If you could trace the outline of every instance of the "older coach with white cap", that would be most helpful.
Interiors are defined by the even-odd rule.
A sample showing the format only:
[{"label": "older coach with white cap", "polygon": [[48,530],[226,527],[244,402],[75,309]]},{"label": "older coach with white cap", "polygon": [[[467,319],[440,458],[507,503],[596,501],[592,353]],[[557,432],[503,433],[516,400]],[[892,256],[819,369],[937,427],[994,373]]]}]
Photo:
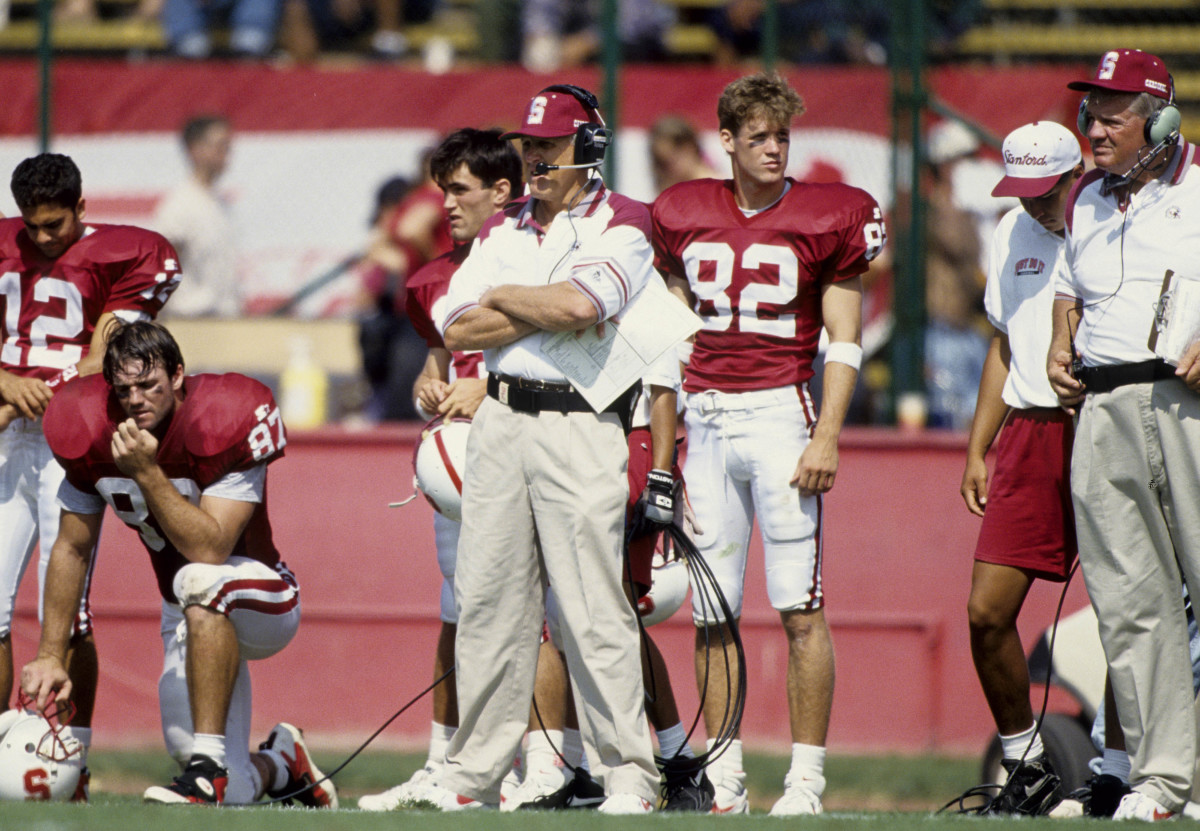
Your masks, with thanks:
[{"label": "older coach with white cap", "polygon": [[[1000,734],[1008,783],[988,807],[988,813],[1037,815],[1047,812],[1057,800],[1060,781],[1046,757],[1031,710],[1028,668],[1015,622],[1034,579],[1064,582],[1075,562],[1076,546],[1068,473],[1073,426],[1071,418],[1060,406],[1045,372],[1045,356],[1049,347],[1055,275],[1063,266],[1065,208],[1069,191],[1084,173],[1079,140],[1063,125],[1043,120],[1013,130],[1002,143],[1006,176],[992,189],[993,196],[1019,197],[1021,205],[1005,214],[993,235],[984,304],[995,329],[980,384],[961,490],[969,510],[984,518],[976,548],[968,610],[972,655],[980,682]],[[985,457],[999,434],[994,471],[990,477]]]},{"label": "older coach with white cap", "polygon": [[[1092,76],[1067,86],[1087,93],[1080,111],[1080,128],[1090,142],[1097,169],[1085,175],[1067,203],[1067,270],[1058,280],[1048,372],[1061,404],[1079,410],[1071,473],[1081,565],[1098,618],[1118,713],[1130,756],[1132,793],[1122,799],[1113,818],[1158,820],[1180,811],[1191,793],[1198,749],[1187,630],[1180,585],[1185,580],[1193,598],[1200,596],[1200,344],[1194,343],[1177,355],[1157,355],[1160,297],[1169,283],[1176,289],[1200,279],[1200,181],[1195,148],[1179,136],[1180,114],[1173,104],[1173,81],[1161,59],[1135,49],[1105,52]],[[1200,327],[1196,310],[1185,305],[1171,310],[1171,326],[1185,324],[1193,336]]]},{"label": "older coach with white cap", "polygon": [[476,413],[468,442],[456,584],[459,618],[455,653],[460,726],[448,749],[437,803],[444,809],[498,804],[499,788],[525,733],[533,690],[547,579],[554,588],[560,609],[561,642],[580,708],[580,723],[594,777],[605,785],[604,813],[642,813],[651,810],[659,779],[644,708],[636,614],[622,592],[621,576],[628,451],[623,426],[637,389],[631,389],[603,412],[595,413],[541,346],[558,332],[584,329],[615,317],[654,275],[648,211],[644,205],[609,191],[596,172],[612,135],[603,125],[594,95],[579,87],[551,86],[532,97],[519,128],[503,137],[518,137],[530,192],[484,224],[467,259],[452,279],[446,300],[445,343],[451,350],[484,350],[488,395]]}]

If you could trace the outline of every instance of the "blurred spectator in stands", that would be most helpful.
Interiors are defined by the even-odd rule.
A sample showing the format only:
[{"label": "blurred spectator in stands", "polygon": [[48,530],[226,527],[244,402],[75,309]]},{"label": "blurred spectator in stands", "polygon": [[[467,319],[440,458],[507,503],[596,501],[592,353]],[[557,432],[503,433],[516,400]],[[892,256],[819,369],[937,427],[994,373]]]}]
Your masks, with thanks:
[{"label": "blurred spectator in stands", "polygon": [[[599,27],[602,0],[526,0],[522,8],[522,25],[524,41],[522,60],[527,68],[536,72],[550,72],[563,67],[579,66],[597,58],[604,40]],[[667,55],[663,37],[676,16],[670,6],[656,0],[617,0],[617,24],[623,59],[632,62],[648,62],[662,59]]]},{"label": "blurred spectator in stands", "polygon": [[475,0],[475,17],[478,46],[477,51],[480,59],[489,63],[514,63],[520,60],[522,55],[522,17],[521,0]]},{"label": "blurred spectator in stands", "polygon": [[[793,63],[862,63],[879,65],[885,63],[890,10],[883,0],[779,0],[777,7],[780,57]],[[717,34],[719,42],[716,56],[718,63],[731,64],[760,54],[762,47],[763,22],[767,6],[766,0],[730,0],[710,15],[709,23]]]},{"label": "blurred spectator in stands", "polygon": [[182,130],[182,143],[189,167],[189,175],[164,197],[157,207],[152,226],[173,244],[179,254],[185,278],[172,298],[169,317],[237,316],[243,312],[236,254],[235,230],[228,204],[215,185],[227,167],[232,139],[232,128],[228,118],[218,114],[205,114],[188,119]]},{"label": "blurred spectator in stands", "polygon": [[440,190],[430,177],[427,152],[422,159],[422,182],[410,188],[406,179],[394,178],[384,183],[378,191],[368,250],[361,265],[362,287],[359,320],[359,338],[364,371],[372,391],[365,414],[371,421],[392,421],[418,418],[412,400],[412,387],[423,366],[426,350],[424,339],[414,330],[405,313],[405,280],[426,262],[451,249],[452,245]]},{"label": "blurred spectator in stands", "polygon": [[980,142],[958,121],[945,121],[931,130],[927,147],[925,284],[927,323],[925,342],[925,370],[928,399],[928,425],[963,430],[970,426],[989,342],[984,326],[983,294],[985,283],[981,238],[976,217],[962,204],[954,188],[955,167],[978,150]]},{"label": "blurred spectator in stands", "polygon": [[[97,8],[97,0],[59,0],[55,6],[53,15],[56,22],[88,22],[98,20],[101,16]],[[142,21],[158,21],[161,15],[164,0],[139,0],[131,12],[132,18]],[[0,0],[0,10],[6,5],[7,0]],[[0,29],[4,22],[0,19]],[[4,12],[0,11],[1,18]],[[125,13],[124,8],[121,13]]]},{"label": "blurred spectator in stands", "polygon": [[359,42],[369,37],[369,48],[373,56],[382,59],[397,59],[407,54],[409,44],[404,32],[405,25],[429,22],[437,8],[438,0],[284,0],[285,4],[280,34],[281,47],[297,62],[309,63],[324,50],[357,49]]},{"label": "blurred spectator in stands", "polygon": [[165,0],[162,9],[161,20],[171,50],[179,56],[194,59],[208,58],[213,52],[211,29],[227,24],[230,30],[228,49],[232,54],[247,57],[266,57],[274,46],[283,0]]},{"label": "blurred spectator in stands", "polygon": [[697,134],[691,123],[682,116],[670,114],[661,117],[652,125],[649,136],[652,172],[656,194],[677,183],[702,178],[720,178],[704,154]]},{"label": "blurred spectator in stands", "polygon": [[[801,64],[813,63],[886,64],[890,23],[894,14],[888,0],[777,0],[779,55],[784,61]],[[709,16],[709,24],[718,36],[717,63],[732,64],[761,54],[764,15],[767,7],[767,0],[728,0]],[[951,52],[953,41],[978,19],[980,0],[933,0],[928,5],[928,47],[931,57]]]}]

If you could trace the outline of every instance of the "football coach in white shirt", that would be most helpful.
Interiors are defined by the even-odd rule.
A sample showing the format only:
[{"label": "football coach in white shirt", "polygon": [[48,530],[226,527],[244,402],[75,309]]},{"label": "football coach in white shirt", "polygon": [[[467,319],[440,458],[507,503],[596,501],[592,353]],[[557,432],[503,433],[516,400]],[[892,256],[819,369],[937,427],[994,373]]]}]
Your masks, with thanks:
[{"label": "football coach in white shirt", "polygon": [[534,95],[518,129],[502,137],[519,139],[529,193],[486,222],[447,291],[445,343],[451,350],[484,350],[488,396],[477,411],[468,441],[456,583],[459,618],[456,657],[460,727],[448,748],[439,806],[497,805],[501,782],[526,732],[548,579],[560,605],[561,642],[580,709],[580,724],[593,774],[605,787],[604,814],[650,812],[660,781],[645,715],[637,621],[621,585],[628,451],[623,426],[638,388],[625,392],[603,412],[595,412],[541,348],[554,335],[605,323],[617,315],[655,275],[647,207],[610,191],[596,172],[612,134],[603,124],[594,95],[578,87],[559,84]]},{"label": "football coach in white shirt", "polygon": [[1119,803],[1114,819],[1165,820],[1181,810],[1191,793],[1198,748],[1187,629],[1180,586],[1185,580],[1193,597],[1200,597],[1200,346],[1192,343],[1173,365],[1159,358],[1153,347],[1159,301],[1168,272],[1183,280],[1200,280],[1200,178],[1195,147],[1181,138],[1171,76],[1160,58],[1136,50],[1122,49],[1104,53],[1092,78],[1067,85],[1086,94],[1080,110],[1079,129],[1089,141],[1097,169],[1085,174],[1068,202],[1066,248],[1068,268],[1056,286],[1053,333],[1048,360],[1048,375],[1062,406],[1079,411],[1071,474],[1081,566],[1098,619],[1121,724],[1131,760],[1131,792]]}]

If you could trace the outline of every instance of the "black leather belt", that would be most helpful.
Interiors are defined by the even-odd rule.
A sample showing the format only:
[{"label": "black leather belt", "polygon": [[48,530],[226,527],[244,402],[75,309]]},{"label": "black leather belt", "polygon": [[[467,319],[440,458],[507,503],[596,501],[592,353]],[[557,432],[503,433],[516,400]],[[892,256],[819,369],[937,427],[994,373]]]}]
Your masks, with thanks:
[{"label": "black leather belt", "polygon": [[1176,377],[1174,367],[1159,358],[1135,363],[1082,368],[1077,379],[1084,383],[1086,393],[1098,393],[1109,392],[1121,386],[1136,383],[1143,383]]},{"label": "black leather belt", "polygon": [[[487,381],[487,394],[514,411],[533,413],[551,411],[563,413],[574,412],[593,412],[592,408],[580,393],[569,384],[546,382],[497,373],[489,373]],[[639,383],[624,393],[603,411],[621,414],[623,419],[630,408],[633,398],[640,388]]]}]

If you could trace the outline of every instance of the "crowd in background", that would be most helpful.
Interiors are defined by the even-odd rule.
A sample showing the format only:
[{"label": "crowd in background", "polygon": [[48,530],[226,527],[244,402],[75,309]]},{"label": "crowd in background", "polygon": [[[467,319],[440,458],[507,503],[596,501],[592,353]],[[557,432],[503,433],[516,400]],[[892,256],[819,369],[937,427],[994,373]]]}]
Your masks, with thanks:
[{"label": "crowd in background", "polygon": [[[594,62],[601,53],[602,0],[475,0],[466,4],[445,0],[146,0],[113,6],[102,0],[57,0],[54,16],[57,23],[78,25],[118,17],[161,26],[170,53],[193,60],[221,54],[254,59],[280,58],[306,63],[332,53],[353,54],[384,61],[403,60],[418,51],[406,31],[412,26],[443,20],[445,30],[475,38],[474,57],[485,62],[521,62],[533,71],[547,71]],[[657,0],[617,0],[616,22],[624,61],[649,62],[671,60],[670,33],[676,23],[705,27],[713,34],[711,61],[731,65],[760,54],[771,5],[763,0],[727,0],[723,3],[661,2]],[[884,0],[779,0],[775,6],[779,33],[779,58],[790,63],[885,64],[892,9]],[[941,54],[978,18],[979,0],[953,3],[939,0],[930,4],[931,52]],[[444,38],[426,51],[427,61],[444,67],[453,60],[453,47]]]}]

